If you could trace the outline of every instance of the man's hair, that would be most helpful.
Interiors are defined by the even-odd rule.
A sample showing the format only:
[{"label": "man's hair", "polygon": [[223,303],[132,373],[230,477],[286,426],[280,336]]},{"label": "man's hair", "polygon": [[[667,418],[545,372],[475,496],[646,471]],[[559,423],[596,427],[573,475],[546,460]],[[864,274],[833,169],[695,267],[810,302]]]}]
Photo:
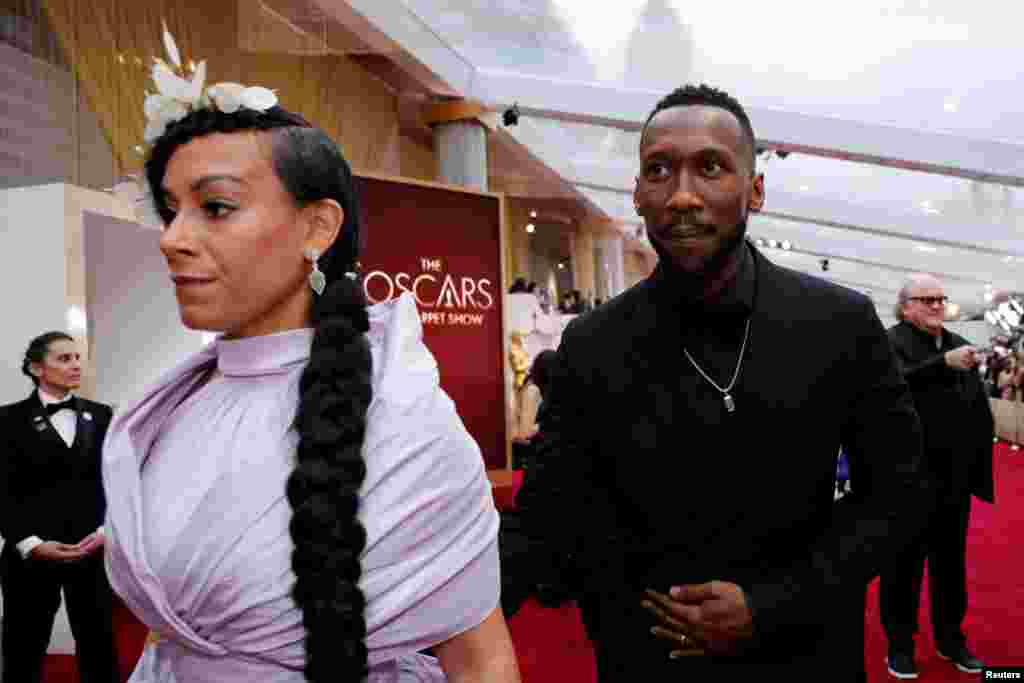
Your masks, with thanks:
[{"label": "man's hair", "polygon": [[673,91],[658,102],[647,118],[642,129],[640,141],[641,149],[644,145],[648,127],[653,118],[660,112],[670,108],[686,106],[706,106],[720,108],[734,115],[740,124],[749,150],[752,172],[756,166],[756,138],[749,118],[742,105],[734,98],[725,91],[703,84],[696,86],[688,84]]},{"label": "man's hair", "polygon": [[897,295],[897,301],[894,306],[893,312],[896,319],[901,322],[905,320],[904,308],[908,301],[910,301],[913,289],[927,281],[934,280],[933,276],[923,273],[914,273],[906,278]]}]

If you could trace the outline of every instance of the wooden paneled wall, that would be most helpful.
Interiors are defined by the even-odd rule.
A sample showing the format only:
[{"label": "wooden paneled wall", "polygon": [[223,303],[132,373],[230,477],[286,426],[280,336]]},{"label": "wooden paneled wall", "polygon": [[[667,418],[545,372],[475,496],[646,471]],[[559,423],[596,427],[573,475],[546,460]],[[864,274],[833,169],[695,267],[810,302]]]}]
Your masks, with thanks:
[{"label": "wooden paneled wall", "polygon": [[252,52],[239,46],[253,43],[250,35],[240,35],[251,28],[242,18],[261,6],[254,0],[208,3],[197,0],[163,0],[158,3],[133,0],[43,0],[46,14],[84,95],[96,115],[109,142],[118,168],[122,173],[137,171],[142,161],[133,148],[141,142],[144,128],[143,103],[146,91],[153,91],[148,71],[154,57],[164,57],[160,22],[165,19],[185,58],[208,61],[208,83],[229,81],[275,89],[283,106],[303,115],[338,141],[353,168],[429,180],[435,176],[433,151],[400,135],[395,95],[383,83],[340,54],[299,55],[272,51]]}]

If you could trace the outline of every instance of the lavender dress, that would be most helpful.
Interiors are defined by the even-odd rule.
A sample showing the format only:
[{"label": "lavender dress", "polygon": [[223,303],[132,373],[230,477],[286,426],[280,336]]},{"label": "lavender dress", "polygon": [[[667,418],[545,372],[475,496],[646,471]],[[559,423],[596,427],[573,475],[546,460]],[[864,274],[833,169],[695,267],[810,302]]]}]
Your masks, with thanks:
[{"label": "lavender dress", "polygon": [[[262,337],[216,342],[171,372],[112,423],[104,448],[104,481],[107,498],[107,569],[113,588],[140,619],[161,637],[148,645],[131,679],[132,683],[302,682],[304,658],[302,614],[288,595],[295,579],[290,567],[289,505],[283,491],[293,465],[297,436],[291,426],[297,407],[299,377],[308,359],[313,330],[298,330]],[[498,521],[479,450],[440,387],[436,362],[422,342],[420,322],[413,298],[408,295],[370,308],[374,393],[363,451],[369,473],[361,490],[360,516],[369,538],[362,559],[371,683],[445,681],[436,660],[416,653],[478,625],[499,604]]]}]

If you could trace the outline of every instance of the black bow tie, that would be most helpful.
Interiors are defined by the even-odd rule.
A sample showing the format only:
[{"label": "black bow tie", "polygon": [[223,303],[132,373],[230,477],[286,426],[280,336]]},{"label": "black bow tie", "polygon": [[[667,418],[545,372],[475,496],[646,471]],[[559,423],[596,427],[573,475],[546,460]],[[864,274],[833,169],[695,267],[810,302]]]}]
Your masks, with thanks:
[{"label": "black bow tie", "polygon": [[48,404],[45,407],[48,415],[51,416],[64,409],[75,410],[74,398],[69,398],[61,402]]}]

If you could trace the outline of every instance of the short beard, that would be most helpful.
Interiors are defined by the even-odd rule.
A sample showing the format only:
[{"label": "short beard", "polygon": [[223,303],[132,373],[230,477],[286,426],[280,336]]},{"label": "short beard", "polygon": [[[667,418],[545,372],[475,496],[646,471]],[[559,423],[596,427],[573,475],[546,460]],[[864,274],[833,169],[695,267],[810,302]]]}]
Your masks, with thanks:
[{"label": "short beard", "polygon": [[685,272],[676,266],[670,254],[665,251],[657,241],[650,240],[652,246],[658,255],[660,261],[670,268],[677,275],[687,280],[694,281],[704,281],[715,277],[723,271],[742,246],[746,238],[748,218],[746,216],[737,224],[733,235],[723,242],[719,249],[707,260],[699,271],[693,272]]}]

